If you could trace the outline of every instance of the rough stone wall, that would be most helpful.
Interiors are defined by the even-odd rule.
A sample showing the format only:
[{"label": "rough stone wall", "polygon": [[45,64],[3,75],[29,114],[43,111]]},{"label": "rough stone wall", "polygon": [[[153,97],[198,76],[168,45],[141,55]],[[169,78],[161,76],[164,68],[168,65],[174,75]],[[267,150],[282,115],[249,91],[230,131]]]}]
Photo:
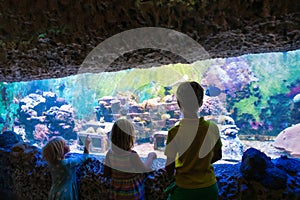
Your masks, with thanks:
[{"label": "rough stone wall", "polygon": [[[0,80],[9,82],[27,80],[62,77],[76,74],[80,65],[84,59],[93,48],[106,39],[123,31],[140,27],[162,27],[172,29],[186,34],[191,37],[204,47],[211,57],[225,57],[236,56],[248,53],[295,50],[300,48],[300,9],[298,0],[222,0],[214,1],[176,0],[172,1],[164,0],[123,0],[121,4],[119,0],[104,0],[100,1],[94,0],[83,1],[63,0],[59,1],[45,0],[6,0],[0,2]],[[144,62],[145,54],[152,61],[167,56],[166,63],[172,63],[181,61],[176,55],[155,51],[138,51],[124,55],[114,63],[114,67],[105,70],[112,71],[133,67],[140,62]]]},{"label": "rough stone wall", "polygon": [[[273,160],[269,158],[264,154],[255,149],[249,151],[244,153],[242,162],[237,164],[220,164],[214,165],[217,182],[219,189],[219,200],[250,200],[254,199],[267,200],[273,199],[288,200],[300,200],[300,173],[299,168],[300,164],[299,160],[283,157]],[[18,143],[10,149],[0,148],[0,171],[2,176],[0,176],[0,194],[2,199],[19,200],[27,199],[42,200],[46,199],[51,186],[51,176],[47,164],[41,157],[41,151],[35,147],[25,143]],[[91,155],[89,159],[79,166],[76,171],[80,199],[84,200],[99,199],[108,199],[111,183],[111,179],[103,176],[103,165],[102,161]],[[171,182],[171,180],[164,169],[164,164],[159,168],[146,174],[145,187],[146,199],[155,200],[162,200],[166,199],[167,195],[164,191]],[[69,156],[77,156],[81,154],[72,154]]]}]

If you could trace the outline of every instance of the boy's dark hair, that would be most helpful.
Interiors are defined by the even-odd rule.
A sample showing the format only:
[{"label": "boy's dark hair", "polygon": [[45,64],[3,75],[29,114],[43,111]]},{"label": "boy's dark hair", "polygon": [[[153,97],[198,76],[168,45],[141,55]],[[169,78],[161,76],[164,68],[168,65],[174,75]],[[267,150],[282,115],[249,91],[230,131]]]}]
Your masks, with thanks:
[{"label": "boy's dark hair", "polygon": [[176,95],[178,104],[181,109],[185,109],[184,110],[189,112],[197,110],[202,106],[204,94],[204,90],[199,83],[195,82],[196,81],[192,81],[190,82],[184,82],[179,85],[177,89]]}]

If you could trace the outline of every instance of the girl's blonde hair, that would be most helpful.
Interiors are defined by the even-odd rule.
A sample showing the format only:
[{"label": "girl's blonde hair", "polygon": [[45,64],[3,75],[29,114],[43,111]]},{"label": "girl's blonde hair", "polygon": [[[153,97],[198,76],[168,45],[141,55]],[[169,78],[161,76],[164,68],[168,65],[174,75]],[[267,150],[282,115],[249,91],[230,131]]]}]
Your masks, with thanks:
[{"label": "girl's blonde hair", "polygon": [[[135,132],[133,124],[128,120],[123,118],[119,119],[114,123],[114,124],[111,131],[111,135],[112,149],[116,148],[117,147],[122,149],[126,151],[128,151],[134,146],[134,142]],[[115,145],[116,147],[113,146]]]},{"label": "girl's blonde hair", "polygon": [[63,159],[65,154],[65,146],[66,142],[64,138],[60,137],[53,137],[55,138],[51,138],[49,142],[43,147],[42,152],[42,156],[48,163],[53,164]]}]

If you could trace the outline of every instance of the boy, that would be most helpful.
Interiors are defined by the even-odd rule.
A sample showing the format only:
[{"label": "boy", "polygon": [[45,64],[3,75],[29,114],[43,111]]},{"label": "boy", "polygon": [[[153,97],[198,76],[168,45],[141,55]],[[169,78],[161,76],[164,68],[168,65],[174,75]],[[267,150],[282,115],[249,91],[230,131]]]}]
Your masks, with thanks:
[{"label": "boy", "polygon": [[204,117],[198,117],[198,111],[203,103],[204,90],[197,82],[191,81],[193,82],[184,82],[180,84],[176,92],[177,102],[182,113],[183,117],[178,124],[173,127],[168,131],[167,144],[165,151],[167,158],[166,166],[165,168],[169,176],[175,175],[175,185],[170,196],[170,199],[206,199],[218,200],[218,189],[217,182],[212,164],[213,163],[222,158],[221,145],[222,147],[219,130],[216,124],[210,121],[204,120]]}]

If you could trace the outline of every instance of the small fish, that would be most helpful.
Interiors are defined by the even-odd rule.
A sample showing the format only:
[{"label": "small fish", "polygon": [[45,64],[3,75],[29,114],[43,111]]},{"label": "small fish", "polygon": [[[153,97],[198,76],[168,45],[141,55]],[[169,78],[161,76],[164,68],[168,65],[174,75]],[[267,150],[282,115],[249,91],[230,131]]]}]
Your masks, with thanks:
[{"label": "small fish", "polygon": [[5,123],[5,119],[4,118],[0,116],[0,124],[4,124]]},{"label": "small fish", "polygon": [[7,88],[5,87],[4,86],[1,90],[2,101],[6,102],[8,100],[7,95]]},{"label": "small fish", "polygon": [[221,94],[222,93],[226,93],[229,91],[227,90],[222,90],[219,88],[215,86],[208,86],[208,87],[205,92],[205,95],[212,97],[215,97]]},{"label": "small fish", "polygon": [[15,97],[13,99],[13,103],[15,104],[19,104],[19,100]]},{"label": "small fish", "polygon": [[293,102],[296,103],[300,102],[300,93],[298,94],[295,96],[294,95]]}]

